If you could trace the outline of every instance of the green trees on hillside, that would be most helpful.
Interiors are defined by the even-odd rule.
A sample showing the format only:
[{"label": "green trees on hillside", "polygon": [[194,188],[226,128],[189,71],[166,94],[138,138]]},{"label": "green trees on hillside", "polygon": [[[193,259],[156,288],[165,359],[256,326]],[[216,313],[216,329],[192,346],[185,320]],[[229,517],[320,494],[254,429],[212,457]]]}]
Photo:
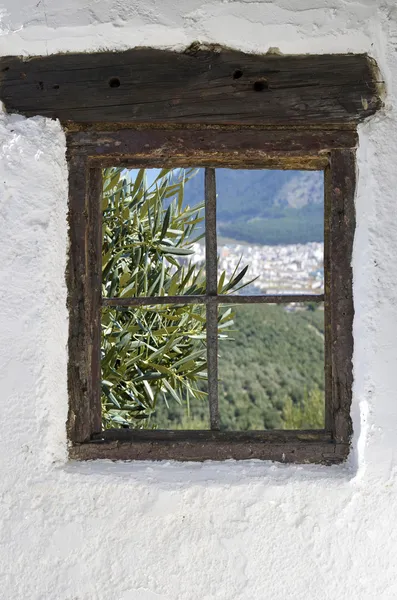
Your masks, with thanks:
[{"label": "green trees on hillside", "polygon": [[317,389],[323,395],[324,385],[324,340],[321,331],[323,327],[323,312],[320,308],[313,312],[301,307],[290,311],[279,305],[248,305],[236,307],[233,328],[224,344],[220,345],[219,376],[220,380],[219,393],[221,407],[222,423],[223,429],[272,429],[285,427],[284,407],[289,401],[294,406],[306,406],[311,400],[310,392]]},{"label": "green trees on hillside", "polygon": [[272,245],[303,244],[310,242],[323,242],[324,236],[324,205],[314,204],[298,208],[276,208],[267,210],[265,215],[253,218],[244,218],[221,223],[219,228],[222,235],[229,238],[254,244]]},{"label": "green trees on hillside", "polygon": [[[233,430],[290,429],[303,428],[322,428],[324,424],[324,313],[321,307],[312,310],[305,306],[290,310],[278,305],[244,305],[234,307],[234,321],[228,332],[228,338],[219,343],[219,402],[222,430]],[[154,416],[154,422],[161,428],[186,428],[186,420],[183,408],[175,404],[169,409],[160,404]],[[196,424],[202,422],[201,429],[208,424],[208,410],[202,404],[194,403],[191,408],[191,414]]]},{"label": "green trees on hillside", "polygon": [[304,400],[296,404],[292,402],[291,398],[287,398],[283,410],[283,422],[284,429],[299,429],[303,430],[308,429],[324,429],[325,409],[324,393],[319,388],[313,388],[306,396]]}]

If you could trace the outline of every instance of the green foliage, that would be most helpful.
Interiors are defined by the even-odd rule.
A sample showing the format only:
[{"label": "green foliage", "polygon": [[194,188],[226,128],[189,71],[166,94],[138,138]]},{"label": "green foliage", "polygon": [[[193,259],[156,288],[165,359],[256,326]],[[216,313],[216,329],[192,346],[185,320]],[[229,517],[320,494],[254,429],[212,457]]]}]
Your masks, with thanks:
[{"label": "green foliage", "polygon": [[324,313],[320,308],[314,312],[299,308],[295,310],[287,310],[281,305],[253,305],[235,307],[234,328],[229,337],[220,347],[219,373],[220,380],[219,393],[223,428],[227,430],[238,429],[273,429],[284,427],[283,410],[287,399],[294,404],[306,404],[308,392],[314,389],[324,390],[324,340],[321,331],[323,327]]},{"label": "green foliage", "polygon": [[[134,181],[120,168],[104,170],[103,197],[103,242],[102,291],[103,297],[167,296],[204,294],[206,286],[204,268],[191,263],[195,227],[202,221],[203,204],[192,208],[183,204],[185,184],[196,174],[194,170],[162,170],[154,182],[149,185],[144,168],[139,171]],[[138,428],[153,427],[152,417],[160,398],[165,404],[178,403],[188,415],[192,399],[204,405],[206,394],[201,384],[206,378],[205,305],[158,305],[129,308],[107,308],[102,311],[102,409],[104,427],[128,426]],[[223,273],[219,293],[238,290],[246,268],[227,279]],[[232,322],[233,314],[229,309],[221,314],[219,323],[220,337]]]},{"label": "green foliage", "polygon": [[[324,311],[320,308],[300,308],[290,311],[281,306],[271,305],[244,305],[235,308],[233,329],[228,331],[228,339],[220,341],[219,376],[219,402],[221,417],[221,426],[223,430],[273,429],[294,427],[292,418],[296,424],[302,410],[305,428],[323,428],[324,392]],[[184,414],[180,407],[175,405],[168,411],[165,406],[159,405],[154,418],[159,427],[172,428],[179,427],[183,422]],[[191,405],[191,413],[196,421],[203,419],[201,428],[206,427],[207,413],[196,403]]]},{"label": "green foliage", "polygon": [[[164,305],[127,308],[104,308],[102,313],[102,398],[104,427],[129,426],[135,428],[207,429],[209,425],[206,386],[205,305]],[[323,311],[311,302],[305,310],[289,311],[280,306],[256,305],[220,309],[219,326],[219,398],[222,430],[232,430],[323,427],[324,398]],[[192,265],[192,244],[202,223],[203,204],[191,208],[186,202],[185,193],[196,179],[194,170],[163,170],[152,184],[148,184],[145,171],[140,169],[133,182],[123,169],[109,169],[104,171],[103,217],[103,297],[133,297],[201,294],[205,292],[205,274],[203,265]],[[247,269],[238,267],[229,280],[222,274],[219,287],[220,294],[235,291],[244,285],[243,279]],[[285,208],[279,206],[277,220],[282,221]]]},{"label": "green foliage", "polygon": [[325,409],[324,394],[321,390],[314,388],[307,395],[303,402],[296,404],[292,402],[291,398],[287,398],[283,408],[283,422],[284,429],[302,429],[319,429],[324,428]]},{"label": "green foliage", "polygon": [[[135,181],[131,181],[125,172],[121,178],[123,169],[105,169],[104,174],[103,215],[103,295],[124,297],[143,296],[158,296],[182,294],[201,294],[205,289],[205,281],[203,269],[197,269],[188,262],[188,268],[181,266],[178,257],[187,257],[193,254],[191,244],[195,241],[191,235],[202,219],[203,203],[191,209],[189,206],[182,207],[184,188],[186,183],[194,174],[194,170],[180,170],[178,179],[170,184],[170,170],[163,169],[152,184],[148,184],[144,168],[139,171]],[[164,202],[171,198],[171,202],[165,210]]]}]

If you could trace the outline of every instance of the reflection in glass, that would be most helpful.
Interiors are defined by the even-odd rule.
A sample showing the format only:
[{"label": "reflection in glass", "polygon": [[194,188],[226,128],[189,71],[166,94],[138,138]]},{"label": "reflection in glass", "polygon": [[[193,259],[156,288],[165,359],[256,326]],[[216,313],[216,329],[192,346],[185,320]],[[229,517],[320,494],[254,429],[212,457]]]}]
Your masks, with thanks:
[{"label": "reflection in glass", "polygon": [[324,425],[324,304],[307,303],[282,305],[258,304],[232,306],[234,325],[229,330],[228,337],[219,342],[219,404],[222,430],[305,429],[322,429]]},{"label": "reflection in glass", "polygon": [[123,308],[103,308],[101,321],[102,331],[101,353],[102,377],[102,411],[104,427],[191,429],[208,428],[208,412],[206,386],[205,305],[164,305]]},{"label": "reflection in glass", "polygon": [[[204,230],[204,175],[201,169],[151,169],[127,170],[120,168],[103,170],[103,194],[102,205],[103,223],[102,266],[102,296],[107,297],[118,297],[167,296],[200,294],[205,292],[204,277],[205,245],[203,238]],[[194,202],[189,204],[188,196]]]},{"label": "reflection in glass", "polygon": [[249,267],[243,280],[246,285],[237,292],[241,295],[313,293],[318,294],[324,291],[323,247],[324,235],[324,179],[322,171],[297,171],[216,169],[217,189],[217,212],[219,271],[230,275],[238,264]]}]

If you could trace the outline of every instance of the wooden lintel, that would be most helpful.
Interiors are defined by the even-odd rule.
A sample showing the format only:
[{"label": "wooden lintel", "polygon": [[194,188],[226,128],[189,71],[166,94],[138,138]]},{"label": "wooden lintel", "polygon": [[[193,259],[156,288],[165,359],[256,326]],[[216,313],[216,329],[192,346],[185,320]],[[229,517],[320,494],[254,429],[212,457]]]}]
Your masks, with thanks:
[{"label": "wooden lintel", "polygon": [[171,51],[141,48],[120,52],[61,54],[26,59],[19,57],[4,57],[0,59],[0,98],[8,112],[17,112],[26,116],[41,115],[67,122],[82,123],[119,123],[216,124],[290,126],[327,124],[354,125],[377,111],[382,104],[380,96],[381,84],[375,62],[366,55],[253,55],[215,46],[202,49],[195,47],[181,53]]}]

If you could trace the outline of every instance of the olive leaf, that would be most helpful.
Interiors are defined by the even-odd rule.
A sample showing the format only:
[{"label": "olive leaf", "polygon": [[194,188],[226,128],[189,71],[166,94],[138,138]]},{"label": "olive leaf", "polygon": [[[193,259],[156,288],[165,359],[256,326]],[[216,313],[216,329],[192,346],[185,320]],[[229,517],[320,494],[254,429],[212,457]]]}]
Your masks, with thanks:
[{"label": "olive leaf", "polygon": [[[126,297],[206,294],[205,266],[192,261],[193,243],[200,238],[195,230],[203,221],[204,204],[193,207],[183,205],[185,185],[198,171],[194,169],[162,169],[153,183],[149,183],[145,169],[140,169],[134,178],[124,168],[109,168],[103,170],[103,196],[102,297]],[[206,395],[201,387],[206,374],[206,305],[199,304],[171,305],[128,307],[105,307],[102,311],[102,339],[101,348],[102,370],[102,418],[104,427],[151,428],[157,402],[176,402],[185,406],[188,415],[190,403],[193,398],[205,403]],[[243,279],[248,266],[227,279],[225,272],[221,274],[219,290],[224,293],[234,291],[237,285],[244,285]],[[233,314],[229,308],[220,310],[219,328],[223,338],[233,323]]]}]

